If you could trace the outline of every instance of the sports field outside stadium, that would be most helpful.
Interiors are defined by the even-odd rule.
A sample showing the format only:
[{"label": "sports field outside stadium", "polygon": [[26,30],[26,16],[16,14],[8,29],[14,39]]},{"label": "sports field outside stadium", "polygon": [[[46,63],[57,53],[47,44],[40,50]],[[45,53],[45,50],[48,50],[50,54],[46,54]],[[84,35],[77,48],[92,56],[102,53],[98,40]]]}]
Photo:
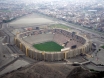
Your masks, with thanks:
[{"label": "sports field outside stadium", "polygon": [[57,51],[55,52],[62,51],[60,50],[64,47],[62,46],[61,46],[55,42],[51,41],[47,42],[45,42],[37,44],[34,44],[33,47],[37,49],[37,50],[50,52],[54,52]]},{"label": "sports field outside stadium", "polygon": [[71,29],[71,28],[65,25],[61,24],[55,24],[48,27],[53,28],[58,28],[67,29],[65,30],[70,29]]}]

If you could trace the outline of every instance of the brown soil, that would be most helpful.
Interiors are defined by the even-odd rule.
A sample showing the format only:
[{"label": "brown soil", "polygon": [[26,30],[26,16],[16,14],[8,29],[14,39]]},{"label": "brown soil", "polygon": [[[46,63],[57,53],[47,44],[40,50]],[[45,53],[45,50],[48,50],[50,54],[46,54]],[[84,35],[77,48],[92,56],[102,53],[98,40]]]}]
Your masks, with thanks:
[{"label": "brown soil", "polygon": [[33,65],[31,65],[29,66],[18,70],[5,75],[2,77],[0,78],[66,78],[67,74],[71,71],[69,70],[72,69],[70,66],[68,67],[63,64],[59,65],[61,64],[56,65],[58,64],[49,64],[41,62]]},{"label": "brown soil", "polygon": [[54,63],[56,64],[51,63],[47,63],[41,62],[40,63],[36,63],[32,65],[22,68],[16,71],[12,72],[8,74],[6,74],[2,77],[0,77],[1,78],[98,78],[96,73],[91,72],[87,70],[83,69],[80,67],[75,67],[70,65],[60,64],[56,63],[58,64]]}]

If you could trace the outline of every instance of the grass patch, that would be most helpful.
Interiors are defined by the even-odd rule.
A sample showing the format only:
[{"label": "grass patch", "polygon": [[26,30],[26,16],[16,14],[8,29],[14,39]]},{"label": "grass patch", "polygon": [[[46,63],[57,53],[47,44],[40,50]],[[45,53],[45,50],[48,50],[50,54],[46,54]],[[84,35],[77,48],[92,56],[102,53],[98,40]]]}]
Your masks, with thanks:
[{"label": "grass patch", "polygon": [[100,47],[104,49],[104,45],[102,46]]},{"label": "grass patch", "polygon": [[55,24],[48,27],[53,28],[58,28],[67,29],[71,29],[67,26],[62,24]]},{"label": "grass patch", "polygon": [[43,51],[47,51],[51,52],[56,51],[61,51],[61,50],[63,47],[56,43],[52,41],[48,41],[50,42],[46,42],[38,44],[35,44],[32,46],[38,50]]},{"label": "grass patch", "polygon": [[8,13],[6,12],[12,12],[8,9],[4,9],[0,10],[0,11]]}]

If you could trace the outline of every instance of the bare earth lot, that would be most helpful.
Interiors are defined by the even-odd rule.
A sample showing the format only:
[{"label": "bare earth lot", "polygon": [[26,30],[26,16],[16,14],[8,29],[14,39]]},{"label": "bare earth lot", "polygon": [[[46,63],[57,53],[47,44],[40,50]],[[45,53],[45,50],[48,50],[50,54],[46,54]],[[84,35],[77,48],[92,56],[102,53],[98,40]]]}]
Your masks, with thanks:
[{"label": "bare earth lot", "polygon": [[28,25],[29,26],[35,24],[33,25],[40,24],[47,24],[55,22],[51,20],[43,17],[36,14],[31,14],[26,16],[25,16],[13,21],[9,23],[9,26],[21,26],[21,27],[25,25],[27,26]]},{"label": "bare earth lot", "polygon": [[35,64],[21,69],[8,74],[0,78],[66,78],[66,77],[74,67],[62,64],[52,64],[41,62],[36,64]]}]

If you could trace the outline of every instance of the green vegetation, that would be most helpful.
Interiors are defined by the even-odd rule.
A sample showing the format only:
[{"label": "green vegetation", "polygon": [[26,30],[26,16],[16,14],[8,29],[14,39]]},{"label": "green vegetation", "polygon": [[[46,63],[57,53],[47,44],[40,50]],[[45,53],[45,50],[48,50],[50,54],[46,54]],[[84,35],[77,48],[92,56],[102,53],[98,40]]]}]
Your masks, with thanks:
[{"label": "green vegetation", "polygon": [[11,12],[9,9],[1,9],[0,11],[5,13],[6,11],[6,13]]},{"label": "green vegetation", "polygon": [[104,45],[102,46],[100,47],[104,49]]},{"label": "green vegetation", "polygon": [[93,69],[90,69],[90,71],[95,72],[97,72]]},{"label": "green vegetation", "polygon": [[3,20],[3,23],[7,23],[15,20],[24,16],[26,15],[21,15],[23,16],[19,16],[9,20]]},{"label": "green vegetation", "polygon": [[92,29],[80,26],[80,28],[85,29],[92,32],[99,34],[104,35],[104,33],[96,30],[94,29]]},{"label": "green vegetation", "polygon": [[17,18],[14,18],[10,20],[3,20],[4,23],[7,23],[12,21],[16,19]]},{"label": "green vegetation", "polygon": [[50,28],[58,28],[67,29],[71,29],[67,26],[62,24],[53,24],[55,25],[51,25]]},{"label": "green vegetation", "polygon": [[33,47],[34,47],[38,50],[43,51],[47,51],[51,52],[56,51],[61,51],[61,50],[63,47],[56,43],[52,41],[48,42],[46,42],[38,44],[34,44]]}]

